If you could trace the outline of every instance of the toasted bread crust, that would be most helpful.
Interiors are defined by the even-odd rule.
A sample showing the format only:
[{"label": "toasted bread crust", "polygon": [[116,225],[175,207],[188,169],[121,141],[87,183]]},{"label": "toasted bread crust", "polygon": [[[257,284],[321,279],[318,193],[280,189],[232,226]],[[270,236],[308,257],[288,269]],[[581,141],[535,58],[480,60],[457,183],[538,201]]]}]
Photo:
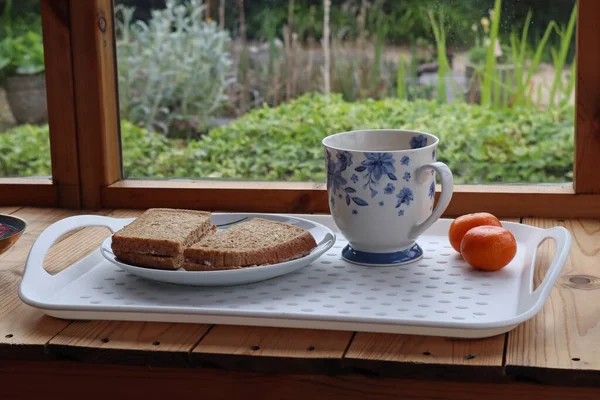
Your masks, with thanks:
[{"label": "toasted bread crust", "polygon": [[[260,219],[256,224],[262,224],[268,227],[282,227],[296,235],[279,243],[258,247],[254,244],[245,248],[243,242],[239,248],[230,248],[231,236],[227,237],[224,232],[219,232],[206,237],[198,243],[184,250],[185,262],[185,270],[205,270],[226,269],[258,265],[273,264],[300,257],[309,252],[317,245],[315,240],[309,232],[301,228],[279,222],[264,220]],[[213,244],[222,237],[227,245],[221,248]],[[242,224],[247,227],[254,221],[250,221]],[[245,237],[241,237],[239,241],[244,241]],[[260,237],[259,232],[255,235]]]},{"label": "toasted bread crust", "polygon": [[[210,220],[210,213],[202,211],[156,208],[148,210],[130,224],[115,233],[112,237],[111,247],[116,256],[126,253],[134,253],[159,256],[175,257],[182,254],[184,248],[200,240],[204,234],[214,228]],[[180,231],[173,233],[173,226],[168,226],[177,218],[183,223],[174,227]],[[152,232],[157,229],[161,232]]]},{"label": "toasted bread crust", "polygon": [[123,262],[137,266],[156,269],[173,270],[179,269],[184,259],[182,253],[174,257],[167,257],[135,253],[122,253],[116,258]]},{"label": "toasted bread crust", "polygon": [[[211,265],[193,263],[185,260],[182,264],[182,268],[188,271],[209,271],[230,270],[246,268],[254,267],[263,265],[264,264],[260,264],[241,266],[209,266]],[[289,261],[303,257],[309,254],[311,252],[307,250],[307,252],[300,254],[294,256],[287,259],[284,259],[277,261],[278,263],[282,262]],[[273,263],[266,263],[264,265],[268,265]]]}]

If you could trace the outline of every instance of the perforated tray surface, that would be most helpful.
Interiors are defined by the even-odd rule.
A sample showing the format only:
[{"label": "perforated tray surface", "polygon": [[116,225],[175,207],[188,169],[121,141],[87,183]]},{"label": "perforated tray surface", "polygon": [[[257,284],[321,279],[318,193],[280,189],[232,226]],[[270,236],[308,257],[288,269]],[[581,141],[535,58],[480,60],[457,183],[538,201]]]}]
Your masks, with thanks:
[{"label": "perforated tray surface", "polygon": [[[340,234],[333,248],[314,262],[301,270],[270,280],[251,284],[225,287],[190,287],[151,281],[127,273],[108,261],[97,251],[56,276],[54,288],[36,296],[34,288],[44,282],[23,279],[21,294],[24,301],[45,310],[47,314],[62,318],[85,319],[143,320],[237,324],[408,333],[465,337],[485,337],[507,331],[539,311],[560,271],[570,244],[568,232],[561,228],[543,230],[518,224],[504,223],[515,234],[518,244],[518,254],[506,268],[495,272],[474,271],[450,246],[446,235],[450,220],[439,220],[418,242],[424,250],[424,258],[414,263],[397,267],[367,267],[344,262],[339,251],[348,243]],[[539,242],[548,237],[556,239],[558,244],[555,259],[544,281],[536,291],[531,290],[535,251]],[[326,217],[311,217],[322,223]]]}]

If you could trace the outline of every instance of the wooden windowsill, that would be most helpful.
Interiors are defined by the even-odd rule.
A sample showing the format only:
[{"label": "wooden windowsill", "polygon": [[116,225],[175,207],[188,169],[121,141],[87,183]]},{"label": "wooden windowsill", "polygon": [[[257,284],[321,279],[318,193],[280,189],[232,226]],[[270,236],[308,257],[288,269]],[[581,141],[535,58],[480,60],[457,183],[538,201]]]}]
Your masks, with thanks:
[{"label": "wooden windowsill", "polygon": [[[121,383],[134,397],[145,389],[152,398],[156,390],[171,394],[187,390],[196,383],[199,390],[210,398],[236,398],[246,390],[265,398],[307,398],[293,393],[314,392],[319,399],[325,394],[361,399],[377,394],[379,398],[476,398],[468,391],[474,391],[487,398],[534,397],[544,391],[548,399],[575,398],[597,398],[600,385],[600,359],[593,353],[600,336],[600,330],[589,328],[597,325],[598,281],[597,274],[600,222],[593,220],[524,218],[518,215],[512,220],[544,229],[559,225],[569,230],[573,238],[571,252],[562,273],[540,312],[508,333],[484,339],[468,340],[427,336],[242,326],[109,321],[69,321],[44,316],[42,312],[21,302],[18,297],[19,278],[33,242],[42,231],[56,221],[89,211],[40,208],[0,208],[0,213],[9,213],[27,220],[30,233],[0,258],[0,266],[6,278],[0,292],[3,299],[0,314],[0,374],[14,384],[5,386],[11,398],[36,392],[52,397],[68,384],[83,391],[114,389],[113,383]],[[100,246],[110,232],[103,227],[87,227],[69,234],[51,248],[43,265],[49,273],[56,274]],[[537,253],[534,285],[541,283],[553,257],[553,246],[550,241],[543,243]],[[101,210],[97,214],[119,218],[136,217],[142,212],[135,210]],[[11,379],[34,381],[39,385],[15,384]],[[591,386],[587,388],[560,389],[561,385]],[[282,391],[287,384],[289,397]],[[410,383],[410,395],[405,385]]]},{"label": "wooden windowsill", "polygon": [[[139,180],[121,180],[103,189],[103,208],[147,208],[161,206],[226,211],[313,213],[329,213],[325,183],[293,182],[220,181],[206,180],[195,181],[187,180]],[[477,211],[487,211],[502,217],[517,215],[563,218],[570,217],[600,217],[600,195],[576,194],[570,184],[562,185],[455,185],[453,199],[445,214],[449,217]]]}]

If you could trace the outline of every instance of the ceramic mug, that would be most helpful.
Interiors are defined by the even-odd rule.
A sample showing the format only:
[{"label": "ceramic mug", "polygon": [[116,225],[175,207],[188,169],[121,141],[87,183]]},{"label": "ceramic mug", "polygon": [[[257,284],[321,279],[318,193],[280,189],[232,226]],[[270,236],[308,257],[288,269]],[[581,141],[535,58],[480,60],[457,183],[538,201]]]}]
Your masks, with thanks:
[{"label": "ceramic mug", "polygon": [[[436,162],[436,152],[439,139],[430,133],[404,130],[360,130],[340,133],[328,136],[323,141],[326,157],[328,199],[331,213],[335,223],[349,243],[342,251],[342,257],[350,262],[368,265],[398,265],[416,261],[422,257],[423,251],[416,242],[417,238],[439,218],[448,206],[453,193],[453,179],[451,171],[444,163]],[[435,172],[439,173],[442,188],[439,200],[434,210],[435,184]]]}]

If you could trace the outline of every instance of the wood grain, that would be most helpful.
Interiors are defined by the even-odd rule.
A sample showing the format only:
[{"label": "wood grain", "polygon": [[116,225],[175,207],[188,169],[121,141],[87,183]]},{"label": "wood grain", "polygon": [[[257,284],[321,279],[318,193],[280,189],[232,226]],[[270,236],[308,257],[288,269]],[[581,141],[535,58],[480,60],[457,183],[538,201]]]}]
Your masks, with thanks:
[{"label": "wood grain", "polygon": [[253,371],[274,372],[293,372],[332,373],[339,369],[341,359],[351,340],[352,332],[260,327],[234,326],[217,325],[213,327],[211,331],[202,339],[194,349],[192,355],[192,361],[197,365],[209,364],[228,369],[240,369]]},{"label": "wood grain", "polygon": [[81,191],[81,203],[83,208],[98,209],[102,206],[101,188],[120,179],[120,144],[115,74],[114,29],[112,6],[112,0],[70,1],[70,19],[76,113],[78,154],[80,159],[85,161],[80,164],[79,168]]},{"label": "wood grain", "polygon": [[491,338],[475,340],[463,340],[412,335],[402,335],[367,333],[358,332],[355,337],[344,359],[344,366],[350,368],[383,376],[412,377],[477,381],[478,380],[503,380],[502,362],[505,339],[505,335],[499,335]]},{"label": "wood grain", "polygon": [[89,322],[75,321],[50,341],[48,347],[50,351],[58,357],[81,361],[99,363],[111,363],[153,365],[186,366],[188,362],[188,353],[209,329],[209,325],[195,324],[180,324],[149,322],[125,322],[95,321]]},{"label": "wood grain", "polygon": [[71,53],[71,41],[68,0],[41,0],[41,13],[44,48],[45,76],[46,82],[52,171],[53,181],[57,186],[58,196],[58,206],[67,208],[80,208],[79,168],[75,114],[75,103],[73,81],[73,68]]},{"label": "wood grain", "polygon": [[600,76],[597,69],[600,64],[600,25],[597,18],[600,14],[600,3],[596,0],[580,0],[577,2],[578,8],[577,35],[577,59],[576,102],[575,149],[574,186],[577,193],[600,193],[600,182],[597,178],[597,161],[600,156]]},{"label": "wood grain", "polygon": [[523,400],[542,398],[549,400],[565,400],[598,399],[600,392],[598,388],[547,386],[529,383],[493,384],[380,378],[357,375],[331,376],[311,374],[290,374],[276,373],[272,374],[231,372],[209,368],[191,369],[156,368],[95,365],[72,362],[50,362],[38,363],[18,361],[0,361],[0,382],[3,386],[3,396],[12,399],[29,399],[39,397],[49,398],[64,397],[65,388],[69,387],[69,395],[75,397],[89,397],[91,392],[97,398],[184,398],[200,397],[210,399],[275,399],[280,400],[333,399],[356,400],[373,399],[394,399],[421,400],[425,399],[496,400],[506,399]]},{"label": "wood grain", "polygon": [[13,206],[11,207],[0,207],[0,214],[7,214],[7,215],[11,214],[21,208],[22,207],[17,206]]},{"label": "wood grain", "polygon": [[[329,213],[326,186],[320,183],[226,181],[137,181],[123,180],[103,189],[103,206],[110,208],[147,208],[160,206],[225,211],[273,212],[300,213]],[[600,217],[600,195],[575,195],[571,185],[544,186],[460,185],[455,187],[453,198],[443,217],[451,217],[484,210],[503,218],[518,215],[530,216],[577,217]]]},{"label": "wood grain", "polygon": [[54,335],[67,326],[68,321],[63,321],[44,316],[40,311],[22,303],[18,296],[18,289],[23,271],[23,266],[33,242],[45,228],[54,222],[66,217],[74,215],[73,211],[57,209],[39,209],[23,208],[13,214],[26,220],[28,224],[27,229],[19,241],[6,253],[1,257],[0,282],[0,352],[4,357],[21,358],[45,358],[44,346]]},{"label": "wood grain", "polygon": [[[509,333],[506,357],[506,374],[537,380],[554,384],[597,384],[600,379],[600,310],[597,306],[600,302],[600,273],[598,267],[600,263],[600,220],[577,220],[561,221],[546,219],[527,219],[523,222],[543,228],[559,225],[566,227],[572,234],[571,253],[558,280],[541,312]],[[551,241],[543,245],[538,253],[540,260],[535,276],[536,282],[541,281],[551,261],[554,251]]]},{"label": "wood grain", "polygon": [[0,178],[0,206],[25,206],[52,207],[58,205],[58,197],[57,186],[53,185],[51,180],[47,178]]},{"label": "wood grain", "polygon": [[[21,238],[0,260],[0,353],[5,357],[37,359],[47,357],[45,346],[49,340],[68,325],[69,321],[60,320],[45,316],[42,312],[23,303],[18,296],[18,285],[20,284],[25,262],[31,247],[41,232],[51,224],[61,219],[78,214],[94,214],[93,212],[56,209],[22,208],[12,214],[27,220],[27,229]],[[88,251],[84,248],[75,246],[67,248],[70,252],[70,257],[76,260],[84,256]],[[57,270],[61,268],[62,259],[58,258],[47,264],[50,270]],[[68,238],[64,243],[69,244]]]}]

